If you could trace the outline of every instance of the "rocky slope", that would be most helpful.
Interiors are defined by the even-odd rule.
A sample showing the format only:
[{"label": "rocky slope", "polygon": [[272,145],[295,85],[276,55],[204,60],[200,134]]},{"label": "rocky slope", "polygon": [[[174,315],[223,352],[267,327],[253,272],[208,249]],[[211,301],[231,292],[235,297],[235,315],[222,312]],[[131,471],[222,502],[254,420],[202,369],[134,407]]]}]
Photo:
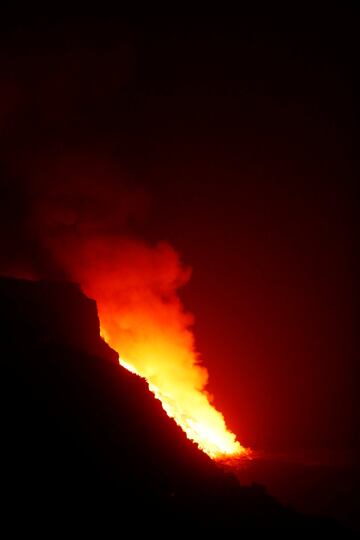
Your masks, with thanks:
[{"label": "rocky slope", "polygon": [[4,448],[2,489],[5,502],[5,515],[13,531],[45,529],[50,535],[58,530],[87,532],[94,531],[96,527],[129,537],[127,530],[171,536],[179,532],[209,531],[222,533],[229,529],[240,533],[262,529],[292,532],[300,530],[325,532],[337,530],[337,524],[303,516],[282,507],[260,486],[241,487],[235,478],[222,470],[192,444],[163,411],[160,403],[152,396],[143,380],[120,367],[115,353],[101,339],[95,302],[84,296],[77,285],[65,282],[37,282],[0,278],[0,325],[2,357],[3,433]]}]

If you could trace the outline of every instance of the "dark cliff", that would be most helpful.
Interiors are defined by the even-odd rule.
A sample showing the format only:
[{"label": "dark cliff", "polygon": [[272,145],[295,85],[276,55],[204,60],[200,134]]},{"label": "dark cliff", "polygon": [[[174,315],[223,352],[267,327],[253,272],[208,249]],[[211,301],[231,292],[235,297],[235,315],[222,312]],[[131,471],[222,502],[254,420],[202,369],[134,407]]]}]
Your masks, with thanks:
[{"label": "dark cliff", "polygon": [[145,382],[119,366],[116,354],[100,338],[96,302],[85,297],[75,284],[63,282],[34,282],[3,278],[0,282],[0,324],[2,357],[3,435],[4,456],[2,462],[2,489],[5,502],[5,513],[13,531],[22,528],[27,531],[44,528],[51,534],[63,528],[70,532],[79,527],[83,533],[100,526],[101,530],[111,529],[120,537],[129,526],[134,533],[140,530],[171,536],[181,531],[223,531],[233,529],[240,533],[246,530],[322,531],[338,530],[336,524],[302,516],[282,507],[259,486],[241,487],[233,476],[225,473],[191,443],[163,411],[160,404],[147,389]]}]

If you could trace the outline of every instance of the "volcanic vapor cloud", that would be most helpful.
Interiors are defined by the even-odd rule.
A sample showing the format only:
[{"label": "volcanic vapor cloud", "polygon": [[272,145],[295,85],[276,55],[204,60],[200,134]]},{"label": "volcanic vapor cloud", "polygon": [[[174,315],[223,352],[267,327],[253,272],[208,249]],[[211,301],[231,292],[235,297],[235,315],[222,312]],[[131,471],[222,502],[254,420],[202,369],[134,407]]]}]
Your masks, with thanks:
[{"label": "volcanic vapor cloud", "polygon": [[33,172],[31,183],[31,201],[26,230],[31,230],[32,241],[37,247],[38,259],[27,265],[31,277],[50,277],[49,272],[78,282],[86,294],[97,301],[102,335],[118,353],[121,365],[147,380],[150,389],[161,402],[164,409],[202,450],[215,459],[243,455],[246,451],[227,428],[223,416],[211,403],[211,398],[207,392],[208,372],[201,362],[195,348],[194,338],[191,328],[193,316],[185,311],[178,295],[178,289],[190,279],[191,270],[182,265],[176,250],[164,241],[153,245],[129,234],[128,218],[142,218],[147,206],[147,199],[141,189],[129,189],[115,177],[118,172],[93,159],[91,163],[73,157],[42,168],[39,175]]}]

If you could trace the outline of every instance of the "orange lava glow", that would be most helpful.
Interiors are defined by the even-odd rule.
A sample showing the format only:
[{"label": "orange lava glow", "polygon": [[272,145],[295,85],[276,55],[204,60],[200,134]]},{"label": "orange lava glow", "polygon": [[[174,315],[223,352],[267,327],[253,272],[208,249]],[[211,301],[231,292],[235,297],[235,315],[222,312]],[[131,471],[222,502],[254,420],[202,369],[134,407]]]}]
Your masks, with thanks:
[{"label": "orange lava glow", "polygon": [[[133,364],[119,357],[119,363],[129,371],[146,379],[150,390],[161,402],[164,410],[183,430],[189,439],[195,442],[198,446],[202,450],[212,458],[219,460],[229,457],[239,457],[246,454],[247,450],[240,445],[235,436],[227,428],[222,414],[210,404],[207,394],[196,389],[171,387],[171,383],[160,382],[161,388],[152,382],[152,378],[158,381],[159,377],[153,377],[148,373],[150,370],[145,369],[147,376],[139,372]],[[148,358],[145,345],[142,358]]]},{"label": "orange lava glow", "polygon": [[76,246],[65,246],[66,250],[58,252],[87,295],[95,299],[97,303],[102,335],[111,347],[118,352],[121,366],[146,379],[149,388],[160,401],[164,410],[203,451],[213,459],[220,460],[248,455],[248,451],[236,440],[236,436],[227,429],[223,415],[211,403],[211,398],[207,392],[208,373],[195,349],[194,338],[191,328],[193,316],[185,311],[177,293],[178,288],[187,282],[190,276],[189,270],[181,265],[177,254],[172,247],[164,243],[152,246],[132,240],[112,241],[103,238],[93,239],[90,243],[83,242]]},{"label": "orange lava glow", "polygon": [[[162,392],[156,385],[152,384],[150,380],[146,378],[150,389],[158,400],[160,400],[165,411],[183,430],[189,439],[193,441],[207,454],[214,459],[222,459],[226,457],[234,457],[246,454],[247,450],[243,448],[232,433],[227,430],[223,417],[215,408],[210,405],[206,395],[196,392],[189,392],[185,399],[179,399],[179,392],[176,392],[176,396]],[[141,376],[133,366],[120,358],[119,361],[122,366],[134,373]]]},{"label": "orange lava glow", "polygon": [[[119,356],[119,364],[129,371],[146,379],[150,390],[161,402],[164,410],[181,427],[188,437],[193,441],[207,454],[213,459],[220,460],[225,458],[245,456],[248,452],[236,439],[235,435],[230,432],[227,428],[222,414],[212,406],[206,393],[188,385],[184,380],[184,386],[174,383],[173,377],[159,376],[156,367],[157,359],[150,342],[131,346],[130,349],[134,348],[135,359],[138,354],[141,361],[132,363]],[[102,337],[117,351],[117,347],[124,350],[124,343],[117,345],[116,340],[112,340],[108,332],[102,327]],[[143,366],[142,373],[135,367],[135,363]],[[179,355],[185,351],[177,351]],[[176,361],[169,364],[176,365]],[[160,358],[160,363],[164,362]]]}]

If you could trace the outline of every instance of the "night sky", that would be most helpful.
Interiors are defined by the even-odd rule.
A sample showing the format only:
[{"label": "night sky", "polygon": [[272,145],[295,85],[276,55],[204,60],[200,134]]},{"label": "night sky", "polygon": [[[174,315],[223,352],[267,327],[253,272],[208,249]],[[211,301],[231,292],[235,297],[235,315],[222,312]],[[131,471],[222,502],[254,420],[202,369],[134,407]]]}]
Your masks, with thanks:
[{"label": "night sky", "polygon": [[[356,16],[351,10],[337,8],[330,11],[199,18],[106,18],[2,17],[0,44],[0,152],[1,272],[26,274],[31,269],[39,277],[63,277],[62,271],[43,246],[40,231],[58,220],[75,219],[62,209],[76,210],[85,229],[95,223],[150,241],[165,240],[171,243],[194,273],[181,294],[185,305],[195,316],[195,334],[199,351],[210,373],[210,389],[229,426],[245,445],[264,450],[353,450],[358,446],[356,387],[358,356],[355,335],[355,264],[357,211],[354,164]],[[59,219],[56,212],[56,200],[61,201]]]}]

